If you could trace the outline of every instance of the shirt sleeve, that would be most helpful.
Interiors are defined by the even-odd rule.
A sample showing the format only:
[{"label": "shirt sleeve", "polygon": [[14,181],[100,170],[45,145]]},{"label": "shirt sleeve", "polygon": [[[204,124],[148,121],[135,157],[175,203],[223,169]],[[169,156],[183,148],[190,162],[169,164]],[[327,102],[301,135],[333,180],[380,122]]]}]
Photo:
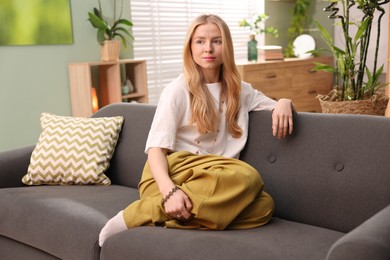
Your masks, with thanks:
[{"label": "shirt sleeve", "polygon": [[242,82],[242,91],[243,99],[245,103],[248,107],[248,111],[270,110],[273,110],[275,107],[277,102],[263,94],[262,92],[252,87],[250,83]]},{"label": "shirt sleeve", "polygon": [[165,87],[160,96],[159,100],[152,124],[148,136],[145,149],[145,153],[148,153],[149,149],[153,147],[165,148],[169,150],[174,150],[175,148],[176,135],[182,116],[182,102],[185,97],[180,87],[172,83]]}]

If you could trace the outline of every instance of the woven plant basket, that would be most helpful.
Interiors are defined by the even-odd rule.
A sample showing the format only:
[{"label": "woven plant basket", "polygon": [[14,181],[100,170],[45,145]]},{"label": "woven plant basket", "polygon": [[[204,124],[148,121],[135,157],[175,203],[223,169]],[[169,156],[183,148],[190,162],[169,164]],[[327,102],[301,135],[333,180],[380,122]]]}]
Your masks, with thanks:
[{"label": "woven plant basket", "polygon": [[119,60],[120,48],[120,41],[118,40],[111,40],[109,41],[104,41],[103,45],[101,47],[101,57],[102,61],[117,61]]},{"label": "woven plant basket", "polygon": [[389,99],[388,96],[378,93],[374,94],[370,99],[361,100],[345,101],[337,101],[337,93],[333,90],[327,95],[318,95],[317,97],[319,100],[323,113],[342,114],[354,114],[377,115],[384,116],[385,114]]}]

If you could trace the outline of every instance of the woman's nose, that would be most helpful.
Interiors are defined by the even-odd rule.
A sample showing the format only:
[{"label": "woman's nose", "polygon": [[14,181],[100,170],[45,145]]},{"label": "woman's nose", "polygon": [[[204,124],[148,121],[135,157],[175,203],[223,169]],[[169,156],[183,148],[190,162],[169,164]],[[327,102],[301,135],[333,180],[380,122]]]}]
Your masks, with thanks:
[{"label": "woman's nose", "polygon": [[205,53],[212,53],[213,51],[212,45],[211,42],[209,43],[207,43],[205,47]]}]

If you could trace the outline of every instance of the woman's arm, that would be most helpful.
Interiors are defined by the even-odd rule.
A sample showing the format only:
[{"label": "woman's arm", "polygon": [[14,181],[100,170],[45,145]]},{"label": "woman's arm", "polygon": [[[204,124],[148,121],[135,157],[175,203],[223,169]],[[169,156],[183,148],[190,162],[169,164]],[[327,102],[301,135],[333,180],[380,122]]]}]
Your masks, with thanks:
[{"label": "woman's arm", "polygon": [[[168,167],[168,163],[166,158],[167,150],[162,148],[153,147],[149,149],[148,154],[148,162],[153,176],[159,188],[159,189],[164,199],[175,186],[169,175]],[[184,192],[179,189],[165,202],[164,207],[167,214],[174,218],[181,218],[188,219],[191,215],[192,204],[188,196]]]}]

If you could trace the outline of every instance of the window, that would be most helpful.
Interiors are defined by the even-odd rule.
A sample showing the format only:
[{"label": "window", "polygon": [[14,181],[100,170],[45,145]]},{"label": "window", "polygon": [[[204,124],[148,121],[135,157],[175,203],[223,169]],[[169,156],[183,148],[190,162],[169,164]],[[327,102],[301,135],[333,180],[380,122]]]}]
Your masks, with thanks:
[{"label": "window", "polygon": [[236,61],[247,59],[247,42],[249,38],[248,31],[238,26],[238,22],[244,18],[248,18],[258,12],[263,13],[263,1],[247,0],[139,0],[131,0],[131,8],[133,27],[133,34],[135,38],[134,45],[134,59],[143,59],[147,61],[147,74],[148,80],[149,102],[153,104],[157,104],[161,91],[170,81],[178,76],[182,71],[182,51],[188,24],[197,16],[204,13],[211,13],[216,14],[225,20],[229,27],[232,35],[235,49],[235,55]]}]

